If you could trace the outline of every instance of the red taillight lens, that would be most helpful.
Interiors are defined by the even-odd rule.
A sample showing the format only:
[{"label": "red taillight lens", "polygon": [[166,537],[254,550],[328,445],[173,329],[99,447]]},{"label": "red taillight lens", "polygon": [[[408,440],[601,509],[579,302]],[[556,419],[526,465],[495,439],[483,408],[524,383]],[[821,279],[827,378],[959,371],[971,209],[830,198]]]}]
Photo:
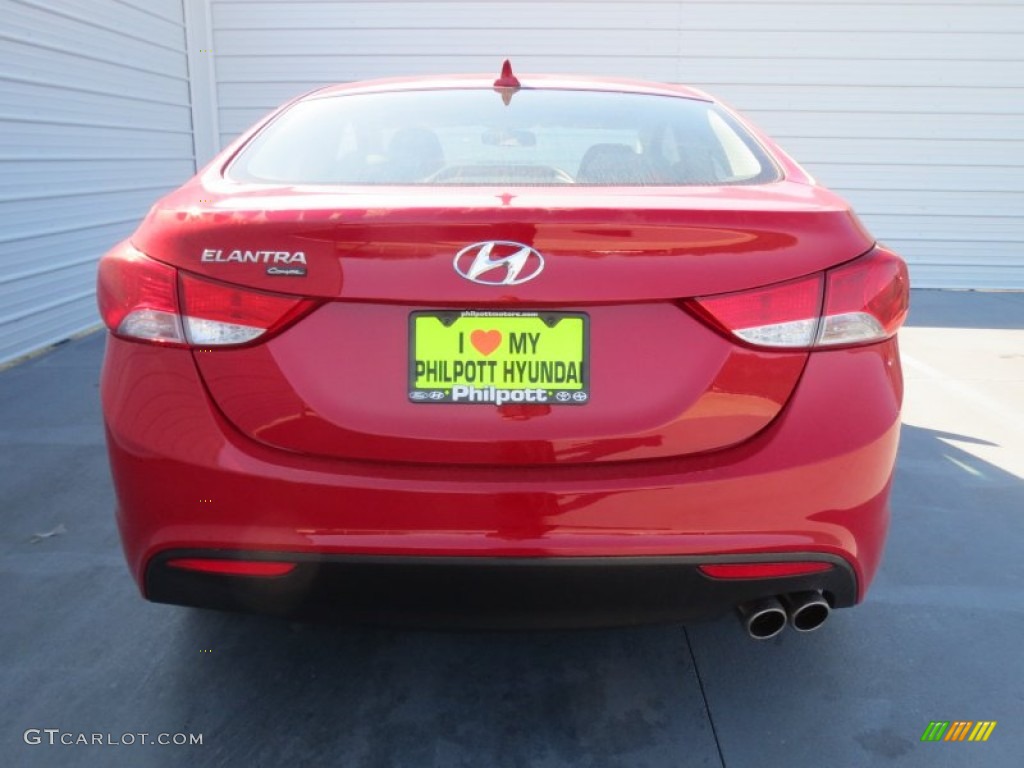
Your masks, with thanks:
[{"label": "red taillight lens", "polygon": [[199,346],[231,345],[248,343],[271,331],[278,330],[306,312],[314,305],[311,301],[294,297],[239,289],[233,286],[182,273],[180,279],[185,331],[189,343]]},{"label": "red taillight lens", "polygon": [[865,343],[890,337],[896,333],[905,320],[909,307],[909,278],[905,262],[894,253],[879,247],[858,259],[828,272],[823,322],[818,334],[817,345],[826,346]]},{"label": "red taillight lens", "polygon": [[720,327],[749,343],[760,346],[798,348],[810,346],[815,338],[822,301],[822,275],[815,275],[807,278],[758,289],[697,299],[696,304]]},{"label": "red taillight lens", "polygon": [[821,274],[758,289],[695,299],[688,302],[689,306],[716,326],[752,345],[763,347],[801,349],[872,343],[888,338],[895,334],[905,319],[909,304],[909,283],[906,265],[897,255],[883,248],[877,247],[864,256]]},{"label": "red taillight lens", "polygon": [[99,265],[97,291],[100,313],[107,326],[118,336],[168,345],[223,346],[245,344],[284,327],[313,308],[315,302],[305,299],[244,289],[179,272],[175,268],[149,258],[126,242],[116,247],[102,258]]},{"label": "red taillight lens", "polygon": [[101,316],[107,326],[117,335],[163,344],[182,345],[185,339],[178,308],[176,273],[174,268],[151,259],[124,242],[113,249],[102,258],[98,266],[97,299]]},{"label": "red taillight lens", "polygon": [[832,564],[819,562],[766,562],[762,563],[735,563],[702,565],[698,566],[699,570],[710,577],[724,579],[750,579],[773,578],[802,575],[827,571],[832,568]]},{"label": "red taillight lens", "polygon": [[295,563],[271,561],[234,560],[206,558],[179,558],[167,561],[168,566],[186,570],[225,575],[271,577],[287,575],[297,567]]}]

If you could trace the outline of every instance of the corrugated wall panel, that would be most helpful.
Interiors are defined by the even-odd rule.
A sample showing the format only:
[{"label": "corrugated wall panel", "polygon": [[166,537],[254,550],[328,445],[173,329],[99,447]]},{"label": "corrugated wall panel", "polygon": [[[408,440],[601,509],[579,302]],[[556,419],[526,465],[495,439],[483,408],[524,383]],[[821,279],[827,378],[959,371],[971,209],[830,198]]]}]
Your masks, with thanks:
[{"label": "corrugated wall panel", "polygon": [[908,256],[917,286],[1024,288],[1024,99],[1024,5],[1018,0],[900,0],[868,2],[853,0],[667,0],[663,2],[580,0],[501,2],[316,2],[211,0],[221,140],[226,142],[283,100],[324,83],[405,74],[496,70],[500,58],[511,55],[519,72],[556,71],[629,76],[705,86],[756,120],[823,182],[848,196],[874,233]]},{"label": "corrugated wall panel", "polygon": [[98,323],[94,295],[95,259],[131,231],[156,197],[188,178],[195,170],[182,0],[156,0],[134,3],[111,0],[2,0],[0,36],[0,363]]}]

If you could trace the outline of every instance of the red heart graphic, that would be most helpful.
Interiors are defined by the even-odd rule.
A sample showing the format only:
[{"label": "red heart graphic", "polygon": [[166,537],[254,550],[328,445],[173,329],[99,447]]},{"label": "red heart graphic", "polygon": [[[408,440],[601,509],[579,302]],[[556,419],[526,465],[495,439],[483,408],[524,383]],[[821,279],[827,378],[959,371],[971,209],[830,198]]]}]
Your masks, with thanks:
[{"label": "red heart graphic", "polygon": [[471,333],[470,340],[473,346],[484,356],[488,356],[500,346],[502,339],[502,335],[500,331],[496,330],[482,331],[484,330],[475,330]]}]

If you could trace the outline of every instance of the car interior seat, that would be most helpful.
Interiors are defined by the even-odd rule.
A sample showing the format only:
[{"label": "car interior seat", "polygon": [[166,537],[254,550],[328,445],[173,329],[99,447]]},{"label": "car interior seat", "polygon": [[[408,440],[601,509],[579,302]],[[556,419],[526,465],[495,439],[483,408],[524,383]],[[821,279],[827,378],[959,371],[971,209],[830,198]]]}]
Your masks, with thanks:
[{"label": "car interior seat", "polygon": [[440,140],[432,130],[421,127],[405,127],[397,131],[388,143],[386,154],[386,162],[379,167],[378,180],[405,183],[421,181],[440,170],[444,165],[444,155]]},{"label": "car interior seat", "polygon": [[578,183],[635,185],[639,184],[658,183],[657,174],[645,158],[628,145],[615,143],[601,143],[589,147],[581,159],[576,178]]}]

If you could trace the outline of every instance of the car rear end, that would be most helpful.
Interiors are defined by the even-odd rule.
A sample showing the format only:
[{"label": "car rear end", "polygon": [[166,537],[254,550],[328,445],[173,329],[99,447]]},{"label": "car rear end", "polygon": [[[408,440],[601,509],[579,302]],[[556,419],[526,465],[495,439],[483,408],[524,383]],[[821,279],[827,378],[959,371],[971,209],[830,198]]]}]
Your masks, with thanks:
[{"label": "car rear end", "polygon": [[862,600],[879,562],[885,534],[902,390],[895,334],[906,312],[906,269],[898,257],[873,242],[843,201],[810,182],[783,156],[774,156],[729,113],[692,94],[621,93],[592,86],[525,88],[510,94],[461,85],[451,88],[331,91],[282,112],[153,209],[135,235],[103,258],[99,284],[101,311],[111,329],[102,388],[121,534],[130,568],[149,599],[200,606],[403,618],[492,625],[621,623],[703,617],[742,605],[752,633],[772,634],[781,596],[806,619]]}]

